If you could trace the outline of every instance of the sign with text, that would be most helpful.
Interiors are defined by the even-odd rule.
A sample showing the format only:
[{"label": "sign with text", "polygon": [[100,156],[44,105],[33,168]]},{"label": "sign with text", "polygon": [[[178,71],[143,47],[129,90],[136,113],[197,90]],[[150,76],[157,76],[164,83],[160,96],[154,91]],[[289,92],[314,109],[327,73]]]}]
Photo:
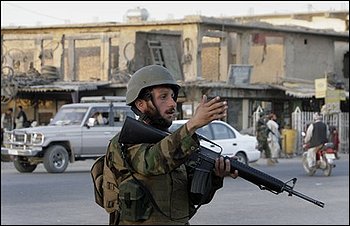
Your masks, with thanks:
[{"label": "sign with text", "polygon": [[250,79],[252,67],[252,65],[242,65],[230,64],[229,68],[227,84],[240,85],[244,84],[246,85],[250,83]]},{"label": "sign with text", "polygon": [[327,84],[327,80],[326,78],[323,78],[319,79],[315,79],[315,98],[325,98],[326,96]]},{"label": "sign with text", "polygon": [[339,90],[332,90],[328,89],[326,93],[325,102],[327,113],[333,113],[340,112],[340,102],[341,98]]}]

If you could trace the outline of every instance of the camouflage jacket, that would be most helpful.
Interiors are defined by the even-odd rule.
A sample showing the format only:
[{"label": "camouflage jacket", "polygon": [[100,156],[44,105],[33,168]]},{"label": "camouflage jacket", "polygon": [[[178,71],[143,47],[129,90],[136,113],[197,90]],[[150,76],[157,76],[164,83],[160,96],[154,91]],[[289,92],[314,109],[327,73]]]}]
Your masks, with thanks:
[{"label": "camouflage jacket", "polygon": [[267,142],[268,135],[269,131],[269,129],[266,123],[266,119],[263,117],[258,120],[256,130],[256,134],[258,142]]},{"label": "camouflage jacket", "polygon": [[[189,191],[189,176],[186,167],[184,163],[193,152],[198,149],[199,145],[198,139],[196,135],[190,135],[185,125],[155,144],[150,144],[144,143],[131,146],[127,148],[127,160],[134,172],[134,176],[145,185],[150,192],[162,212],[171,217],[171,219],[163,215],[154,208],[148,219],[139,221],[128,221],[121,219],[120,224],[187,224],[189,219],[189,214],[194,208],[194,203],[199,202],[193,200]],[[112,165],[121,172],[126,172],[128,169],[121,157],[121,147],[118,141],[119,133],[111,141],[108,151]],[[216,190],[223,186],[223,179],[213,174],[212,178],[213,184],[209,197],[206,201],[207,204],[212,198]]]}]

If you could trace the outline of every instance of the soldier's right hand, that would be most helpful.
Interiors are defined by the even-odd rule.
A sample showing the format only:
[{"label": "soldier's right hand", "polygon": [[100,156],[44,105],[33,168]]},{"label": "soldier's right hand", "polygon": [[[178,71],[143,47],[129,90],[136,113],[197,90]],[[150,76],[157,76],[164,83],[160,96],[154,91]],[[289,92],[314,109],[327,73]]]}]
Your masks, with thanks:
[{"label": "soldier's right hand", "polygon": [[225,101],[221,101],[219,96],[218,98],[218,96],[209,101],[207,100],[207,96],[205,95],[204,94],[200,103],[197,107],[195,112],[193,116],[186,124],[187,128],[190,133],[193,133],[199,128],[210,123],[210,122],[214,120],[218,120],[224,118],[227,114],[227,102]]}]

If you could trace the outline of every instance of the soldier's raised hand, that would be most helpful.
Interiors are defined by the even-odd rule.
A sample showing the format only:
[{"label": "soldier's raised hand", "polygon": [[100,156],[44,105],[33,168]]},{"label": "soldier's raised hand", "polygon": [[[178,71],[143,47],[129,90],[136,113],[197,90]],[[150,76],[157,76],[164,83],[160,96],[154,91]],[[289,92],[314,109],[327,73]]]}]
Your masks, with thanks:
[{"label": "soldier's raised hand", "polygon": [[193,116],[186,124],[188,130],[192,133],[194,133],[196,129],[200,128],[201,127],[210,123],[211,121],[221,119],[225,117],[227,113],[227,102],[225,101],[220,100],[220,97],[216,97],[209,101],[207,100],[207,96],[205,95],[204,94],[200,103],[197,107],[195,112]]}]

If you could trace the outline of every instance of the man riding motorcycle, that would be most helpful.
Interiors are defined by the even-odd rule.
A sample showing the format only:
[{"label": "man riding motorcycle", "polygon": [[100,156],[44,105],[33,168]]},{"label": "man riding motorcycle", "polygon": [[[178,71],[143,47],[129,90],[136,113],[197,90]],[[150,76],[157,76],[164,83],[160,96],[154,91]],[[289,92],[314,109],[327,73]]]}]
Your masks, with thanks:
[{"label": "man riding motorcycle", "polygon": [[327,125],[323,122],[323,118],[322,114],[316,113],[313,116],[313,118],[314,122],[310,124],[306,132],[306,135],[304,141],[304,147],[308,147],[307,154],[307,159],[309,168],[315,167],[316,165],[316,153],[324,144],[328,142],[327,138],[328,136],[327,134],[328,130]]}]

